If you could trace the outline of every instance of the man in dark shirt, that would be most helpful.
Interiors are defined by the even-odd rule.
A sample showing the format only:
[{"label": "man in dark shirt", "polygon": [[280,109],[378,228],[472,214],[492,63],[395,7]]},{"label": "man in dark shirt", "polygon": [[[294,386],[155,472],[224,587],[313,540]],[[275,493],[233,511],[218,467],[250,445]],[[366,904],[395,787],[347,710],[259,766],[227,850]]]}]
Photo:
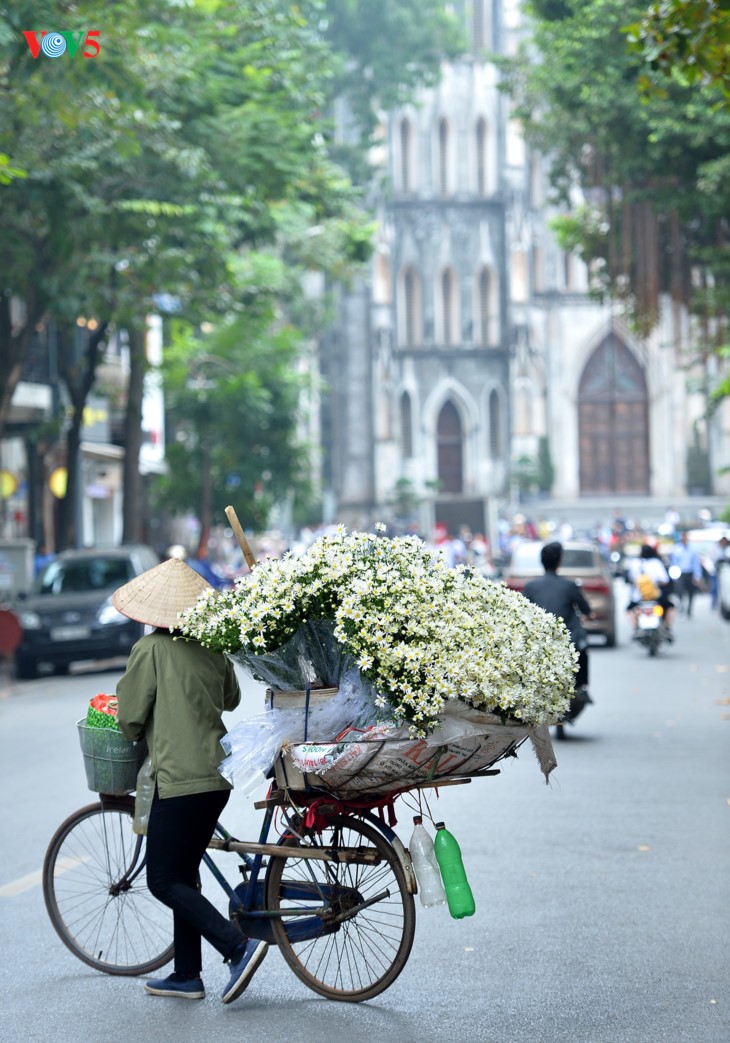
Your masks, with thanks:
[{"label": "man in dark shirt", "polygon": [[[585,706],[592,701],[588,693],[588,639],[581,622],[581,615],[591,618],[592,614],[590,606],[582,591],[575,582],[556,575],[562,558],[562,544],[556,541],[546,544],[541,551],[541,560],[546,575],[528,582],[522,590],[526,598],[545,610],[563,619],[579,655],[578,669],[575,681],[575,692],[564,721],[573,721]],[[556,738],[564,739],[563,726],[561,722],[557,727]]]}]

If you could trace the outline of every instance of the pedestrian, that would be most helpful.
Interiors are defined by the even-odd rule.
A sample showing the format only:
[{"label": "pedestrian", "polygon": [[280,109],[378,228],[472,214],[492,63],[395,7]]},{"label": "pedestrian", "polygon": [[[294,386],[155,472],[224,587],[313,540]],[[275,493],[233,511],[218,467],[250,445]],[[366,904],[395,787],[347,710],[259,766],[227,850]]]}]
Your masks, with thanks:
[{"label": "pedestrian", "polygon": [[689,619],[692,614],[692,606],[693,600],[703,576],[702,566],[697,552],[689,545],[688,536],[686,530],[681,533],[679,543],[675,546],[672,556],[672,563],[680,569],[680,575],[678,581],[678,591],[680,598],[680,603],[684,604],[686,598],[686,614]]},{"label": "pedestrian", "polygon": [[[562,559],[563,546],[560,542],[554,541],[544,545],[541,550],[541,562],[545,571],[544,576],[529,581],[522,590],[526,598],[545,610],[563,619],[579,656],[574,695],[564,721],[572,722],[586,705],[592,703],[588,690],[588,638],[580,617],[593,618],[592,608],[575,581],[556,575]],[[556,734],[557,739],[564,739],[563,721],[557,725]]]},{"label": "pedestrian", "polygon": [[710,589],[711,599],[711,606],[713,610],[717,608],[718,602],[718,589],[719,573],[720,569],[727,567],[730,562],[730,539],[724,535],[719,540],[713,558],[714,569],[711,578],[711,585]]},{"label": "pedestrian", "polygon": [[149,815],[146,850],[147,884],[152,895],[173,911],[174,972],[166,978],[147,981],[145,991],[156,996],[202,999],[205,993],[202,977],[201,938],[205,938],[229,964],[229,980],[221,999],[228,1004],[242,993],[267,952],[267,943],[248,939],[202,895],[198,887],[198,873],[203,854],[230,795],[230,784],[217,772],[224,755],[220,742],[226,731],[221,714],[238,706],[241,694],[231,661],[180,635],[178,614],[195,603],[199,595],[212,589],[201,576],[180,560],[172,557],[115,591],[111,601],[121,613],[156,629],[134,645],[125,672],[117,686],[119,728],[129,740],[146,738],[155,788]]}]

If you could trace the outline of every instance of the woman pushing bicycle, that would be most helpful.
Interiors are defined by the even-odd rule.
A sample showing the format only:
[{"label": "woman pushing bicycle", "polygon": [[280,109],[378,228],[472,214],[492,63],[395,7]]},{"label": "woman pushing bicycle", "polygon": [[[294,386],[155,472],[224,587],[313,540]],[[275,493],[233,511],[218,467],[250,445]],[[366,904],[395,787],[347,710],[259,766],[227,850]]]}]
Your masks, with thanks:
[{"label": "woman pushing bicycle", "polygon": [[228,1004],[241,995],[267,953],[267,942],[248,939],[202,895],[197,886],[200,863],[220,814],[229,800],[231,786],[217,771],[224,754],[219,741],[226,732],[221,713],[237,708],[241,694],[232,664],[224,655],[206,649],[196,641],[178,636],[178,613],[192,606],[209,584],[181,560],[170,558],[117,590],[112,599],[116,609],[128,617],[156,628],[133,647],[125,673],[117,685],[118,723],[126,739],[147,741],[155,787],[148,823],[146,851],[147,881],[150,892],[173,912],[174,936],[174,972],[166,978],[148,981],[144,988],[151,995],[203,999],[201,938],[205,938],[229,965],[230,977],[221,997]]}]

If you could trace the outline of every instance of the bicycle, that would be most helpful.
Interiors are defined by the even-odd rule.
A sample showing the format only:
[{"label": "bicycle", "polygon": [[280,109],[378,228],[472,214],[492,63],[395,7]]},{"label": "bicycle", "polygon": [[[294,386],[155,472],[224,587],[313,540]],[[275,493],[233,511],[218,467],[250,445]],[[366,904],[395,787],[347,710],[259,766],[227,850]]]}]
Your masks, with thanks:
[{"label": "bicycle", "polygon": [[[330,999],[358,1002],[376,997],[394,982],[407,962],[414,939],[416,881],[409,853],[391,827],[373,811],[390,805],[399,793],[349,801],[320,795],[295,805],[290,794],[278,790],[254,806],[265,811],[258,842],[239,841],[218,822],[208,849],[240,854],[243,881],[233,888],[207,851],[203,861],[228,896],[230,917],[247,936],[276,944],[295,975],[316,993]],[[77,810],[62,823],[51,840],[43,865],[43,893],[50,919],[61,940],[83,963],[111,975],[143,975],[157,970],[173,958],[171,912],[151,897],[145,882],[145,838],[133,832],[134,797],[100,795],[99,802]],[[284,824],[276,843],[268,843],[272,823],[280,810]],[[434,786],[471,782],[465,778],[436,782]]]}]

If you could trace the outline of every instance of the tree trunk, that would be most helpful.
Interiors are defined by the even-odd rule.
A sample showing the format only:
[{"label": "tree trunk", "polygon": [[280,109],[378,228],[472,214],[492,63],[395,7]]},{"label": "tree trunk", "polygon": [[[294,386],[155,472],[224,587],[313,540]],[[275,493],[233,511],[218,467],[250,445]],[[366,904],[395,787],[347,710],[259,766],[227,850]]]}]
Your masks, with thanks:
[{"label": "tree trunk", "polygon": [[81,440],[81,428],[83,420],[83,409],[74,409],[66,438],[66,461],[67,481],[65,495],[60,504],[60,515],[58,537],[58,550],[84,546],[84,538],[81,515],[83,494],[80,444]]},{"label": "tree trunk", "polygon": [[21,378],[23,366],[29,347],[31,335],[41,317],[39,309],[34,301],[27,302],[26,322],[17,333],[13,333],[11,315],[11,300],[8,295],[0,296],[0,439],[8,421],[11,403],[16,386]]},{"label": "tree trunk", "polygon": [[67,488],[65,497],[61,502],[60,520],[57,542],[60,550],[70,547],[84,545],[84,535],[81,530],[83,497],[80,444],[84,410],[89,395],[94,385],[97,370],[101,355],[101,344],[105,339],[108,322],[103,322],[93,330],[82,332],[80,327],[68,325],[58,330],[59,372],[68,391],[72,406],[71,419],[66,441]]},{"label": "tree trunk", "polygon": [[125,453],[123,469],[123,543],[141,542],[143,530],[142,491],[142,480],[139,470],[139,461],[142,442],[142,404],[145,374],[147,366],[146,359],[144,330],[136,326],[129,326],[130,369],[126,412],[124,426],[124,437]]}]

